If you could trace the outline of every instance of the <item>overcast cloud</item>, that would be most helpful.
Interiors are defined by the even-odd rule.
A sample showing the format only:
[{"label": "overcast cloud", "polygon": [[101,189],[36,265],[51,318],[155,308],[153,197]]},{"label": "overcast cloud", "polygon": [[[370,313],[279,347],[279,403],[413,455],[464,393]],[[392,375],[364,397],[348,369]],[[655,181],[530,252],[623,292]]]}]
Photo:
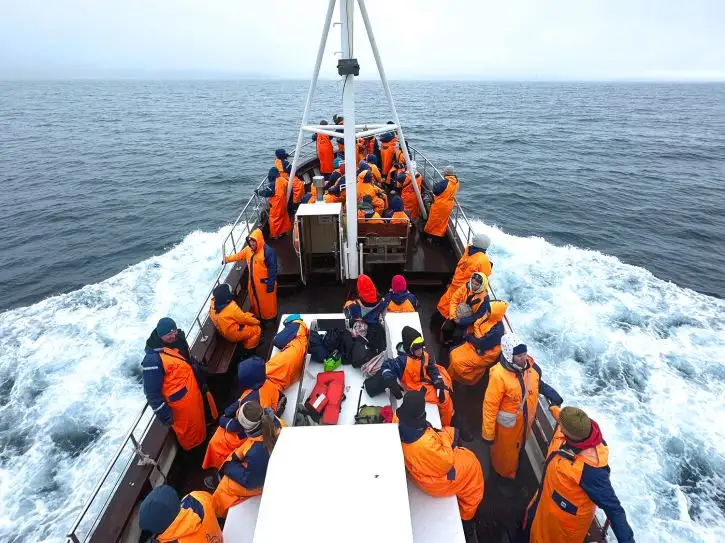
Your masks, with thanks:
[{"label": "overcast cloud", "polygon": [[[564,79],[668,79],[725,80],[725,0],[368,0],[367,4],[389,78]],[[328,0],[0,0],[0,76],[124,76],[195,75],[308,78],[312,68]],[[366,77],[375,77],[374,64],[359,16],[356,25],[356,53]],[[336,78],[334,52],[339,50],[339,27],[334,27],[328,42],[322,77]]]}]

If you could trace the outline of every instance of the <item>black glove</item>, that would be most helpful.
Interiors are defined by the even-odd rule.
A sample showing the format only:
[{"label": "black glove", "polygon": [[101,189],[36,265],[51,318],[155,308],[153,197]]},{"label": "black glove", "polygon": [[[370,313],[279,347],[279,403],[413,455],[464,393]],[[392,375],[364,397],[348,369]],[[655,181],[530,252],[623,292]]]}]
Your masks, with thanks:
[{"label": "black glove", "polygon": [[389,380],[385,382],[385,387],[388,388],[395,398],[399,400],[403,398],[403,391],[397,380]]},{"label": "black glove", "polygon": [[443,381],[441,380],[442,381],[437,381],[434,385],[437,390],[438,402],[441,404],[445,402],[445,385]]}]

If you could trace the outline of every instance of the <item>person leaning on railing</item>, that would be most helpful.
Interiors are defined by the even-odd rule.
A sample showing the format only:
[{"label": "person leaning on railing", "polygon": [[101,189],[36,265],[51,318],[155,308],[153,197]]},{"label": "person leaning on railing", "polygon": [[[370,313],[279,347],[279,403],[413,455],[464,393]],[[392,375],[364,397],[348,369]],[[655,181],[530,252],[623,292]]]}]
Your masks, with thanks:
[{"label": "person leaning on railing", "polygon": [[438,182],[433,186],[432,190],[434,198],[424,230],[431,240],[443,238],[446,234],[450,216],[455,204],[455,198],[459,188],[459,181],[455,173],[453,166],[446,166],[443,173],[444,179]]}]

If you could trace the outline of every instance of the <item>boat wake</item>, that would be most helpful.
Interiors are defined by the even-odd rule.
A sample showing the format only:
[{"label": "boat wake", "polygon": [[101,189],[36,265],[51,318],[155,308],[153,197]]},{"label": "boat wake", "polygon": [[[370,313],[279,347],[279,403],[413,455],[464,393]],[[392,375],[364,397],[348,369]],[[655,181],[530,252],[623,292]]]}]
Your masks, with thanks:
[{"label": "boat wake", "polygon": [[[725,540],[725,425],[721,424],[725,367],[719,357],[725,349],[725,302],[659,280],[647,271],[594,251],[554,246],[542,239],[515,237],[479,222],[474,226],[492,236],[491,256],[495,263],[492,284],[498,296],[511,302],[510,320],[544,370],[544,378],[561,392],[567,404],[582,406],[599,422],[610,446],[613,483],[631,520],[638,542],[671,541],[710,542]],[[139,365],[146,336],[159,317],[170,313],[187,328],[219,269],[221,240],[229,228],[213,233],[194,232],[165,254],[144,261],[103,282],[0,314],[0,541],[61,541],[80,504],[93,488],[143,401]]]}]

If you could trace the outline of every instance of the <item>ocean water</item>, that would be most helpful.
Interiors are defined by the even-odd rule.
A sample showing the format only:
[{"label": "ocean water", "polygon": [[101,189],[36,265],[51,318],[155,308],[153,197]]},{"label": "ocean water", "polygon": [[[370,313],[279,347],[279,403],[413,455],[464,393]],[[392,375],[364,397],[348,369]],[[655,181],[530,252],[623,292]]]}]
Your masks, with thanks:
[{"label": "ocean water", "polygon": [[[586,408],[599,422],[611,449],[612,479],[640,541],[725,541],[725,428],[721,421],[725,375],[725,277],[725,85],[446,83],[405,82],[393,86],[401,117],[410,141],[440,166],[454,164],[462,180],[461,201],[478,228],[492,235],[496,294],[511,302],[511,323],[531,348],[547,379],[569,402]],[[294,142],[306,91],[306,82],[209,82],[77,81],[73,82],[0,82],[0,342],[0,541],[59,541],[142,403],[139,366],[144,340],[157,317],[172,313],[187,328],[218,270],[223,232],[269,166],[274,148]],[[388,120],[377,83],[363,82],[357,89],[360,119]],[[324,82],[312,117],[328,117],[339,110],[340,84]]]}]

